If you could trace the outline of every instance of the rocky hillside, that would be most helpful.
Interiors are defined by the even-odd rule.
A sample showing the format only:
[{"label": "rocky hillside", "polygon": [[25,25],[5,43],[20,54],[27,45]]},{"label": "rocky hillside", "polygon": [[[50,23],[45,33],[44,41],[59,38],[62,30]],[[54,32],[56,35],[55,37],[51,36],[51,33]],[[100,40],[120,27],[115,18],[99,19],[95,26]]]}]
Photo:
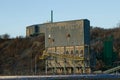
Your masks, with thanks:
[{"label": "rocky hillside", "polygon": [[113,63],[116,63],[114,64],[119,63],[120,63],[120,27],[118,27],[111,29],[105,29],[97,27],[91,27],[91,49],[93,49],[94,50],[96,54],[95,53],[96,57],[96,61],[97,59],[96,64],[95,70],[100,70],[98,69],[104,70],[104,68],[108,67],[108,66],[104,64],[103,57],[103,48],[104,48],[103,44],[104,40],[106,40],[109,36],[113,36],[113,52],[114,52],[116,56],[115,55],[115,59]]},{"label": "rocky hillside", "polygon": [[118,53],[119,59],[120,61],[120,27],[118,27],[111,29],[105,29],[97,27],[93,27],[95,28],[91,27],[91,46],[93,46],[96,52],[97,50],[99,52],[103,50],[103,42],[107,37],[112,35],[113,37],[113,48],[116,53]]},{"label": "rocky hillside", "polygon": [[37,67],[41,66],[42,67],[38,70],[41,71],[43,70],[42,66],[43,64],[43,60],[41,63],[40,60],[37,58],[39,58],[38,56],[42,55],[42,51],[44,50],[45,46],[44,40],[44,36],[39,36],[37,37],[28,38],[24,38],[8,39],[0,39],[0,74],[2,75],[6,74],[5,75],[7,74],[8,76],[9,74],[12,75],[16,74],[20,75],[25,74],[32,74],[34,73],[35,65],[34,67],[35,63],[35,58],[36,60],[37,65],[38,63]]}]

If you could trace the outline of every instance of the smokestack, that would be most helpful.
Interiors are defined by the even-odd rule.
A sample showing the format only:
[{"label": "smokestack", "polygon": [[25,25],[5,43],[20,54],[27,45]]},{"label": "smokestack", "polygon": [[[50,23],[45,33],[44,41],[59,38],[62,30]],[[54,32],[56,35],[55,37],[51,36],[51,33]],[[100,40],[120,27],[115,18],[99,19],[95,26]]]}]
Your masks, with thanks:
[{"label": "smokestack", "polygon": [[53,10],[51,10],[51,23],[53,23]]}]

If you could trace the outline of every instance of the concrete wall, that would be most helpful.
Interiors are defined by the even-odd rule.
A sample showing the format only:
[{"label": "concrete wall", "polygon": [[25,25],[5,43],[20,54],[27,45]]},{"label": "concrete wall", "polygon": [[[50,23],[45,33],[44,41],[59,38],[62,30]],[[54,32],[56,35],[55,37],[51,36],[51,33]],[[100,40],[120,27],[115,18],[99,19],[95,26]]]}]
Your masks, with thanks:
[{"label": "concrete wall", "polygon": [[[87,44],[87,46],[90,42],[90,24],[89,20],[85,19],[80,20],[66,21],[61,22],[49,23],[48,23],[33,25],[26,27],[26,36],[28,36],[32,35],[36,33],[45,33],[45,47],[60,46],[72,46],[79,45],[83,45]],[[38,30],[39,29],[37,32],[36,27],[37,26],[38,26]]]},{"label": "concrete wall", "polygon": [[[33,25],[26,27],[26,36],[29,36],[35,34],[45,33],[45,47],[60,46],[68,46],[83,45],[87,44],[87,46],[90,42],[90,24],[89,20],[85,19],[80,20],[66,21],[61,22],[49,23],[48,23]],[[36,28],[37,27],[39,28]],[[37,29],[39,30],[36,30]]]},{"label": "concrete wall", "polygon": [[30,26],[26,27],[26,36],[28,37],[33,34],[35,33],[35,32],[34,28],[35,30],[34,26]]},{"label": "concrete wall", "polygon": [[62,22],[52,23],[46,24],[45,37],[45,47],[49,47],[62,46],[69,46],[82,45],[89,44],[89,40],[90,36],[89,32],[90,26],[89,21],[85,19],[86,20],[78,20],[70,21]]}]

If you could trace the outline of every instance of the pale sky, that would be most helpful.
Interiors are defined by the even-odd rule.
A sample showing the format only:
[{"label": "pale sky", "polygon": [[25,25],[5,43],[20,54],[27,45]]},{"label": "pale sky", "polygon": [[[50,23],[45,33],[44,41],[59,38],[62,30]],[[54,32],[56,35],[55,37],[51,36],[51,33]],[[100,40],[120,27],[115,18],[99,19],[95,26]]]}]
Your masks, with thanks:
[{"label": "pale sky", "polygon": [[89,19],[91,24],[91,26],[96,26],[104,28],[112,28],[116,27],[117,23],[120,23],[120,0],[0,0],[0,35],[7,33],[12,37],[21,36],[25,36],[26,34],[26,26],[32,25],[35,24],[40,24],[45,22],[50,21],[50,11],[53,10],[54,12],[54,22],[71,20],[82,19]]}]

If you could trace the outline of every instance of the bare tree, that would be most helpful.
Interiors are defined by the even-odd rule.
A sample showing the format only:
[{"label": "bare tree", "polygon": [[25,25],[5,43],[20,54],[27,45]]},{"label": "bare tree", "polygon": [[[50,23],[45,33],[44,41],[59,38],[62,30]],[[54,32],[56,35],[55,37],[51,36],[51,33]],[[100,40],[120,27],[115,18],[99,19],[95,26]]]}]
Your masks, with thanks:
[{"label": "bare tree", "polygon": [[120,27],[120,22],[118,22],[117,25],[117,27]]},{"label": "bare tree", "polygon": [[8,34],[3,34],[2,37],[4,39],[9,39],[10,37],[10,35]]}]

